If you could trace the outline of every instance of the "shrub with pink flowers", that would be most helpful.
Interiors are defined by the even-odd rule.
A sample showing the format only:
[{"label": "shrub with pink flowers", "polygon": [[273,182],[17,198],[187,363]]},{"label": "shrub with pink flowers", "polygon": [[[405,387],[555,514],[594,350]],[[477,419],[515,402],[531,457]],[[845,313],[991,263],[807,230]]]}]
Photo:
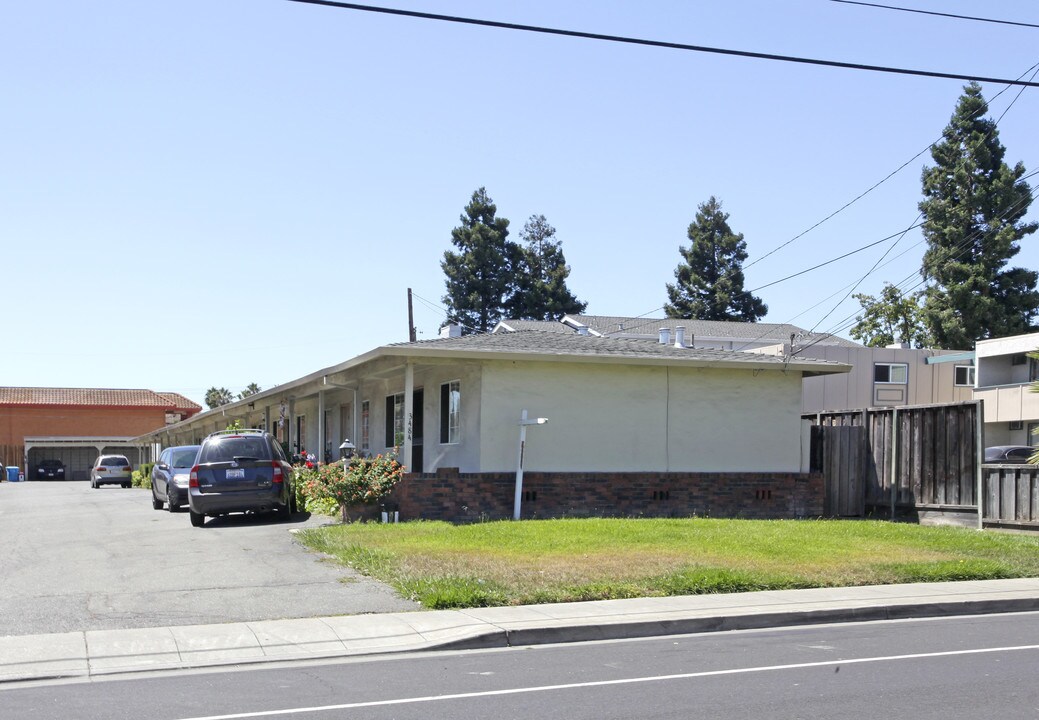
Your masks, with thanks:
[{"label": "shrub with pink flowers", "polygon": [[351,459],[345,471],[342,463],[330,463],[313,468],[297,467],[295,477],[297,493],[303,496],[303,505],[309,510],[324,512],[333,509],[341,510],[345,522],[348,509],[372,505],[385,498],[404,474],[406,468],[391,455],[377,455],[373,457],[356,457]]}]

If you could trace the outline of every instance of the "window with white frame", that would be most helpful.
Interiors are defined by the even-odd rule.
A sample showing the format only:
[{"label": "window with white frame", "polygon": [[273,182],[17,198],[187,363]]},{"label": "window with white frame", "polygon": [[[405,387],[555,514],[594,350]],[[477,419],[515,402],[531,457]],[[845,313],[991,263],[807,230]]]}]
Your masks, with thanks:
[{"label": "window with white frame", "polygon": [[403,444],[404,426],[404,393],[397,393],[386,397],[385,432],[385,447],[398,447]]},{"label": "window with white frame", "polygon": [[1036,435],[1039,433],[1039,423],[1028,423],[1028,428],[1027,433],[1026,444],[1033,447],[1039,446],[1039,436]]},{"label": "window with white frame", "polygon": [[908,380],[908,365],[904,363],[876,363],[874,366],[874,383],[897,384],[907,384]]},{"label": "window with white frame", "polygon": [[441,385],[440,400],[440,444],[457,444],[460,440],[460,381],[455,380]]},{"label": "window with white frame", "polygon": [[360,449],[366,453],[370,451],[370,401],[364,400],[361,404],[360,431],[361,435],[360,442]]},{"label": "window with white frame", "polygon": [[954,369],[955,374],[955,378],[954,382],[955,386],[969,386],[973,387],[975,383],[975,370],[974,366],[966,365],[956,365]]}]

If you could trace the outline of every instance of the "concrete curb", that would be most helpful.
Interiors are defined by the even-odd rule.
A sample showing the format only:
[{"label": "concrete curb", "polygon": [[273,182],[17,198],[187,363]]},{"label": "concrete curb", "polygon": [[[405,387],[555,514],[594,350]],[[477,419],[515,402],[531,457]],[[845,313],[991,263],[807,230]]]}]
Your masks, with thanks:
[{"label": "concrete curb", "polygon": [[604,601],[580,603],[296,619],[213,625],[76,632],[47,635],[0,637],[0,683],[83,678],[157,671],[245,666],[284,661],[320,660],[417,651],[486,649],[556,643],[579,642],[835,623],[1039,611],[1039,578],[1014,580],[839,588]]}]

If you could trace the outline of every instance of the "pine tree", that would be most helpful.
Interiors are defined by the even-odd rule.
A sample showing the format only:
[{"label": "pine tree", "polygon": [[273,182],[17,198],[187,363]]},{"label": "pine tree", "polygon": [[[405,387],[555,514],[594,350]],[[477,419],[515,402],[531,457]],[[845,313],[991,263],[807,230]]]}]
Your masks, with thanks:
[{"label": "pine tree", "polygon": [[447,294],[442,298],[448,310],[448,321],[462,325],[463,333],[488,332],[501,319],[505,302],[511,293],[512,264],[515,258],[515,250],[507,239],[509,220],[496,217],[496,207],[482,186],[473,193],[471,200],[460,217],[461,225],[452,230],[452,242],[458,252],[446,250],[441,265],[444,272]]},{"label": "pine tree", "polygon": [[584,312],[587,304],[579,301],[567,287],[566,280],[570,272],[563,253],[560,241],[555,239],[556,229],[548,223],[544,215],[531,216],[525,224],[520,236],[524,243],[515,249],[515,286],[505,308],[511,318],[534,320],[558,320],[565,315]]},{"label": "pine tree", "polygon": [[675,270],[676,284],[666,284],[669,302],[664,308],[668,317],[690,319],[755,322],[767,313],[767,306],[758,298],[745,291],[742,264],[747,258],[746,244],[742,234],[734,234],[727,222],[729,215],[722,211],[720,202],[714,196],[698,207],[695,219],[688,229],[689,247],[679,247],[683,260]]},{"label": "pine tree", "polygon": [[1037,272],[1020,268],[1003,269],[1020,250],[1019,241],[1036,230],[1038,224],[1022,222],[1031,202],[1030,188],[1023,178],[1026,170],[1021,162],[1011,169],[1004,161],[1005,149],[999,140],[995,121],[982,117],[989,111],[979,85],[972,83],[965,88],[943,137],[930,151],[936,166],[923,169],[922,179],[924,200],[918,205],[924,217],[923,233],[928,245],[923,258],[921,274],[930,283],[924,291],[923,320],[937,347],[949,349],[972,349],[976,340],[1028,333],[1039,308],[1039,295],[1036,291]]}]

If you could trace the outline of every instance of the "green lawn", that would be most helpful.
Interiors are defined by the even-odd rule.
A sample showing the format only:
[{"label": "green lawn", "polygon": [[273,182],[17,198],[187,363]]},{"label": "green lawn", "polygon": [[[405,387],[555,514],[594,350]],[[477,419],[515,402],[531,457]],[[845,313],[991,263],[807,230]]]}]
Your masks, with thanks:
[{"label": "green lawn", "polygon": [[466,607],[776,589],[1039,576],[1039,537],[945,527],[930,527],[874,521],[757,521],[698,519],[575,519],[454,525],[438,522],[413,522],[398,524],[357,523],[307,530],[298,535],[305,544],[394,587],[398,592],[431,608]]}]

